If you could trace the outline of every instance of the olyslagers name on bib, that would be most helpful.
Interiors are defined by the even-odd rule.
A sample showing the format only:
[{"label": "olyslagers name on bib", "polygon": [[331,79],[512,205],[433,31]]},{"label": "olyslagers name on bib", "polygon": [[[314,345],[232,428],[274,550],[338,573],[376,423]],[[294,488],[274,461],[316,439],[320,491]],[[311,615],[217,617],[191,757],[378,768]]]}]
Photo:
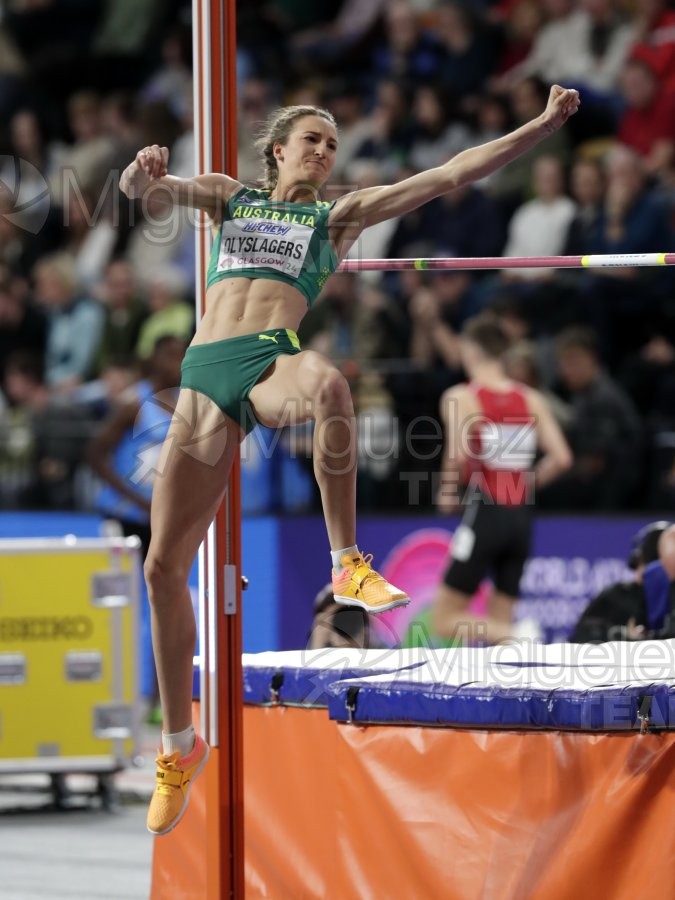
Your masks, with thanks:
[{"label": "olyslagers name on bib", "polygon": [[[255,212],[261,211],[253,208],[254,215],[249,217],[233,218],[224,222],[222,226],[220,248],[217,268],[219,272],[239,269],[268,268],[297,278],[301,273],[314,231],[314,216],[308,215],[287,214],[265,210],[269,217],[256,217]],[[252,209],[244,207],[247,212]]]}]

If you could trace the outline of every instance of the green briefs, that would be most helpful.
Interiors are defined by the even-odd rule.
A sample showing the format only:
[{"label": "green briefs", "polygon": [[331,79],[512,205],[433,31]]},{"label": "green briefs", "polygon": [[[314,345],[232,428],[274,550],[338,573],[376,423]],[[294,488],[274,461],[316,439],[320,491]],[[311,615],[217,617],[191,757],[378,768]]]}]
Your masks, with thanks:
[{"label": "green briefs", "polygon": [[297,334],[288,328],[260,332],[189,347],[183,360],[181,388],[187,388],[203,394],[208,397],[228,416],[240,425],[247,434],[258,424],[248,398],[252,389],[266,370],[280,354],[297,354],[301,349]]}]

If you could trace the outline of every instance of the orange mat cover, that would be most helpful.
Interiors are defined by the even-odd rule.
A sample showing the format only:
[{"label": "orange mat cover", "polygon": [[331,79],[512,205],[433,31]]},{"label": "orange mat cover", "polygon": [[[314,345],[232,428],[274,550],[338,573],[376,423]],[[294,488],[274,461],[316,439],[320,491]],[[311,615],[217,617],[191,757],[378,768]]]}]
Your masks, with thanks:
[{"label": "orange mat cover", "polygon": [[[593,734],[546,732],[492,732],[413,727],[336,725],[323,710],[244,707],[246,898],[348,900],[439,900],[674,900],[675,817],[673,809],[675,734]],[[155,841],[152,900],[220,900],[217,885],[208,884],[208,793],[214,782],[210,775],[195,782],[188,813],[174,832]]]}]

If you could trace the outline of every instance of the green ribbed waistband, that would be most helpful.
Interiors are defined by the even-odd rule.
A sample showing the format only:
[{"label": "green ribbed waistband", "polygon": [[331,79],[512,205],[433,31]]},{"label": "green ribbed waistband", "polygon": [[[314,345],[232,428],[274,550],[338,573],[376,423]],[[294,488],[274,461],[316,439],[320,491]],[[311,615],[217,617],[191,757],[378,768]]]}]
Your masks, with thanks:
[{"label": "green ribbed waistband", "polygon": [[300,351],[301,347],[296,332],[290,329],[272,329],[217,341],[194,345],[188,348],[183,361],[183,367],[246,357],[263,347],[270,349],[277,346],[280,350]]}]

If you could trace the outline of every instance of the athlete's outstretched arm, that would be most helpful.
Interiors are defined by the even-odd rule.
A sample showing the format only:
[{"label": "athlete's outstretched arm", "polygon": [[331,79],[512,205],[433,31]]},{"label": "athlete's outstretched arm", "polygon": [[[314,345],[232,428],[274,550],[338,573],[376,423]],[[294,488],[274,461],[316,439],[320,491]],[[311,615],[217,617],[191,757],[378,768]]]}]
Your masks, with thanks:
[{"label": "athlete's outstretched arm", "polygon": [[563,125],[579,108],[578,91],[553,85],[546,108],[541,115],[515,130],[491,142],[463,151],[441,166],[417,174],[392,185],[368,188],[350,193],[337,202],[331,216],[332,221],[356,232],[390,218],[404,214],[435,198],[460,186],[483,178],[520,156]]},{"label": "athlete's outstretched arm", "polygon": [[151,145],[140,150],[133,161],[123,172],[120,178],[120,190],[131,199],[140,199],[151,191],[154,199],[170,204],[176,204],[204,210],[215,220],[218,216],[218,212],[222,205],[242,186],[239,182],[226,175],[217,173],[184,178],[168,175],[169,149],[158,145]]}]

